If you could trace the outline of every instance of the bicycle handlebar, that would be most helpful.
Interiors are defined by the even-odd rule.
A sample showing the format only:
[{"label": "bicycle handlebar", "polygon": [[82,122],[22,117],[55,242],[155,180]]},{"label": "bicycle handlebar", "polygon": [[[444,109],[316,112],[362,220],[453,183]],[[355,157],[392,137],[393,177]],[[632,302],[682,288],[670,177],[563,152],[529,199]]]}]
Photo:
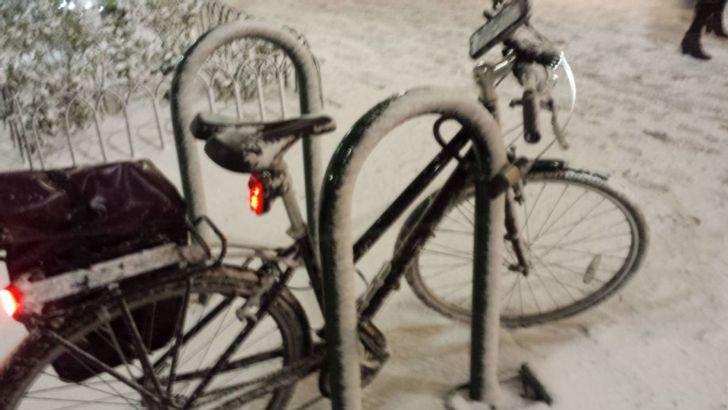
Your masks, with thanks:
[{"label": "bicycle handlebar", "polygon": [[[562,58],[562,52],[528,25],[524,25],[514,32],[508,39],[504,41],[504,45],[513,52],[517,59],[513,71],[519,82],[523,87],[523,96],[520,102],[523,108],[524,139],[530,143],[538,143],[541,139],[538,121],[539,113],[542,107],[546,107],[556,114],[554,104],[548,92],[548,78],[543,76],[549,68],[557,67]],[[538,69],[543,68],[543,73]]]},{"label": "bicycle handlebar", "polygon": [[541,36],[529,25],[525,24],[524,26],[520,27],[508,38],[503,43],[507,48],[512,50],[517,56],[519,61],[531,62],[546,66],[555,67],[561,59],[561,50],[557,48],[547,40]]},{"label": "bicycle handlebar", "polygon": [[[471,36],[471,56],[478,57],[500,42],[505,46],[503,56],[513,62],[512,69],[523,89],[522,99],[511,101],[511,106],[522,105],[523,111],[524,139],[530,143],[538,143],[542,137],[539,127],[539,113],[542,108],[552,110],[552,123],[557,139],[562,147],[568,146],[565,141],[556,121],[556,108],[553,100],[549,94],[549,80],[548,69],[557,67],[562,60],[563,53],[543,36],[530,26],[529,21],[532,0],[512,0],[508,2],[501,0],[493,0],[493,9],[496,13],[484,12],[487,23]],[[490,92],[486,82],[481,88],[483,94]],[[542,73],[538,68],[544,68]]]}]

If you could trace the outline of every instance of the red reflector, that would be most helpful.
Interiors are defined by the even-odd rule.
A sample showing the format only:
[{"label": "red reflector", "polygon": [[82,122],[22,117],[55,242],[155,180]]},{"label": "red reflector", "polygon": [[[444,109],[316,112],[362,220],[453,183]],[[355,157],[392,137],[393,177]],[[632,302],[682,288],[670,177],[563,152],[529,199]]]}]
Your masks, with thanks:
[{"label": "red reflector", "polygon": [[249,188],[249,203],[250,209],[258,215],[263,215],[265,207],[264,198],[264,185],[255,175],[251,175],[248,186]]},{"label": "red reflector", "polygon": [[20,300],[19,293],[13,288],[11,287],[6,289],[0,290],[0,303],[3,309],[9,317],[13,317],[18,310],[20,306]]}]

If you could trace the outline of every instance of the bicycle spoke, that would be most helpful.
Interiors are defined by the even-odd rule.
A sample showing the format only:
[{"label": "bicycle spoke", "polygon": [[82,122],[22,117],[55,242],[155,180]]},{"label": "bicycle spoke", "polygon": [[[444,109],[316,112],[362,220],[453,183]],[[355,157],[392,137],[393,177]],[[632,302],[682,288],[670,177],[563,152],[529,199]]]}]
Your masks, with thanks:
[{"label": "bicycle spoke", "polygon": [[438,251],[443,252],[451,252],[452,254],[463,255],[461,256],[471,257],[472,253],[466,250],[461,249],[450,246],[437,242],[432,242],[428,245],[434,245],[440,248]]},{"label": "bicycle spoke", "polygon": [[[575,268],[570,268],[566,266],[561,264],[543,261],[539,261],[538,263],[542,265],[546,265],[553,266],[557,267],[567,272],[572,273],[576,276],[583,280],[584,275],[585,271],[579,271]],[[602,283],[600,284],[605,284],[606,282],[599,279],[595,277],[591,280],[597,280],[595,281]]]},{"label": "bicycle spoke", "polygon": [[542,313],[540,306],[538,302],[537,297],[532,287],[531,282],[530,280],[526,280],[526,283],[533,297],[534,303],[536,304],[536,308],[539,314]]},{"label": "bicycle spoke", "polygon": [[151,305],[151,312],[148,316],[146,330],[147,328],[147,339],[144,343],[144,347],[148,350],[152,350],[152,345],[153,345],[152,341],[154,333],[154,329],[156,321],[157,307],[157,303]]},{"label": "bicycle spoke", "polygon": [[24,396],[28,399],[32,400],[53,402],[74,403],[63,407],[58,407],[52,410],[58,410],[75,409],[80,408],[87,407],[91,405],[97,405],[102,404],[106,405],[123,406],[125,407],[129,405],[129,403],[121,403],[98,400],[84,400],[78,399],[56,398],[51,398],[28,396]]},{"label": "bicycle spoke", "polygon": [[568,188],[568,185],[564,185],[564,188],[549,212],[549,213],[539,229],[537,231],[535,235],[535,238],[539,238],[541,233],[548,222],[552,216],[561,200],[564,196]]},{"label": "bicycle spoke", "polygon": [[[118,303],[120,304],[121,312],[122,313],[121,317],[127,329],[130,333],[132,337],[132,343],[137,353],[138,358],[142,365],[144,372],[144,376],[151,381],[154,388],[159,397],[165,397],[163,393],[164,390],[152,366],[150,361],[140,333],[132,316],[128,305],[126,301],[123,297],[119,297]],[[163,407],[167,408],[166,403],[162,403]]]},{"label": "bicycle spoke", "polygon": [[[545,269],[550,275],[553,279],[555,281],[563,288],[567,295],[571,298],[573,302],[577,302],[577,299],[573,297],[573,296],[569,291],[566,284],[559,280],[557,276],[553,273],[547,265],[543,265]],[[540,258],[536,257],[536,258],[540,260]],[[535,272],[534,272],[534,274],[539,274]]]},{"label": "bicycle spoke", "polygon": [[186,402],[183,410],[187,410],[193,405],[200,395],[204,393],[209,384],[217,374],[221,368],[223,368],[236,351],[243,345],[254,330],[267,314],[267,307],[271,302],[269,300],[261,305],[256,313],[254,318],[245,321],[245,325],[232,342],[228,346],[224,352],[220,355],[214,365],[205,375],[189,397]]},{"label": "bicycle spoke", "polygon": [[[105,380],[100,376],[96,376],[101,380],[95,383],[79,382],[70,385],[66,384],[62,386],[59,386],[34,390],[27,392],[25,398],[31,398],[40,399],[41,397],[33,397],[35,395],[66,391],[70,389],[77,389],[79,386],[106,395],[100,399],[105,399],[113,397],[120,397],[130,405],[135,406],[129,398],[127,397],[128,393],[124,394],[111,385],[111,382]],[[44,371],[41,373],[46,376],[62,382],[58,376]],[[95,384],[104,384],[111,389],[115,393],[93,386]],[[92,371],[85,363],[81,362],[77,357],[70,353],[72,357],[89,371]],[[43,399],[52,400],[56,399],[56,397],[43,397]]]},{"label": "bicycle spoke", "polygon": [[[183,296],[182,303],[176,322],[174,336],[174,342],[170,354],[172,359],[169,371],[169,379],[167,382],[167,394],[171,395],[175,381],[177,366],[179,359],[180,347],[184,340],[182,335],[184,328],[186,319],[186,315],[189,305],[192,282],[192,278],[188,278],[186,282],[185,293]],[[157,368],[157,363],[160,363],[159,359],[154,367]],[[163,363],[166,359],[162,359]]]},{"label": "bicycle spoke", "polygon": [[522,287],[521,282],[523,281],[519,280],[518,283],[518,290],[520,305],[520,309],[522,315],[524,312],[523,290]]},{"label": "bicycle spoke", "polygon": [[[203,317],[201,314],[194,326],[186,333],[181,337],[181,344],[185,344],[200,332],[212,321],[226,308],[235,300],[231,297],[226,297],[222,301]],[[166,361],[173,352],[173,350],[167,350],[155,363],[155,368],[158,368],[165,361]],[[186,307],[183,311],[189,310],[189,302],[188,300]],[[184,348],[182,348],[181,355],[184,351]],[[183,308],[185,305],[183,302]]]},{"label": "bicycle spoke", "polygon": [[[552,247],[555,247],[559,245],[562,240],[572,232],[575,227],[573,227],[558,239],[556,242]],[[605,200],[605,198],[602,198],[601,201],[596,204],[581,220],[583,220]],[[549,252],[545,253],[548,254]]]},{"label": "bicycle spoke", "polygon": [[513,285],[510,289],[508,293],[503,297],[508,299],[506,301],[503,305],[504,307],[505,308],[509,307],[514,294],[517,287],[520,283],[520,281],[523,276],[524,275],[517,275],[516,279],[514,281]]},{"label": "bicycle spoke", "polygon": [[549,248],[549,250],[538,256],[545,257],[555,250],[566,252],[576,253],[594,256],[600,255],[598,256],[613,258],[623,260],[625,255],[618,255],[606,253],[607,252],[622,250],[630,248],[629,244],[628,246],[621,246],[617,248],[606,249],[602,252],[597,252],[589,251],[581,249],[564,247],[558,247],[554,246]]},{"label": "bicycle spoke", "polygon": [[281,386],[291,383],[300,378],[309,375],[319,367],[322,359],[319,355],[315,355],[303,360],[298,364],[290,366],[291,369],[285,368],[280,370],[277,374],[276,380],[270,380],[260,388],[229,400],[221,405],[214,408],[214,410],[233,410],[241,408],[241,405],[270,393]]},{"label": "bicycle spoke", "polygon": [[454,266],[456,267],[449,266],[451,267],[446,267],[435,272],[427,275],[428,278],[431,279],[437,278],[449,273],[452,273],[455,269],[461,267],[468,266],[471,264],[467,263],[464,263],[460,264]]},{"label": "bicycle spoke", "polygon": [[546,284],[541,275],[535,274],[534,276],[540,281],[543,287],[543,288],[549,296],[553,303],[554,303],[554,307],[557,309],[561,307],[558,303],[549,289],[550,289],[550,287],[546,285]]},{"label": "bicycle spoke", "polygon": [[472,280],[468,281],[468,286],[461,286],[450,292],[445,295],[444,294],[444,299],[447,299],[456,295],[463,290],[470,291],[472,290]]},{"label": "bicycle spoke", "polygon": [[[233,304],[231,303],[225,308],[225,312],[216,329],[212,336],[208,340],[215,340],[219,335],[222,328],[230,329],[232,324],[238,319],[234,318],[228,321],[229,314],[232,310]],[[188,359],[182,361],[181,365],[186,365],[197,356],[200,352],[204,351],[203,355],[200,358],[196,367],[201,367],[213,343],[204,343],[201,347],[194,351]],[[191,387],[188,383],[183,386],[182,390],[187,393]],[[182,356],[183,358],[187,346],[182,350]],[[198,324],[203,320],[201,319]]]},{"label": "bicycle spoke", "polygon": [[[471,216],[466,213],[461,207],[461,205],[456,205],[455,208],[470,226],[473,227],[475,226],[475,223]],[[472,215],[474,215],[474,212],[471,212]]]},{"label": "bicycle spoke", "polygon": [[[558,217],[553,220],[555,221],[544,230],[548,232],[551,230],[555,223],[558,223],[564,216],[568,214],[571,209],[579,202],[580,202],[582,198],[588,194],[588,190],[584,190],[582,194],[572,201],[572,202]],[[532,244],[537,242],[540,238],[536,235],[531,242]]]},{"label": "bicycle spoke", "polygon": [[[546,183],[542,183],[541,188],[535,199],[531,209],[526,216],[524,223],[526,230],[528,230],[529,222],[530,218],[534,211],[540,199],[542,194],[546,187]],[[526,196],[524,194],[524,205]]]},{"label": "bicycle spoke", "polygon": [[466,229],[470,229],[474,226],[463,223],[460,221],[454,218],[448,213],[449,214],[445,214],[445,218],[450,220],[454,222],[461,227],[465,228]]},{"label": "bicycle spoke", "polygon": [[121,360],[125,368],[130,379],[133,379],[134,377],[129,366],[130,361],[127,358],[122,349],[119,341],[113,329],[110,324],[110,316],[108,310],[104,307],[100,313],[102,316],[102,320],[104,320],[104,328],[111,338],[111,344],[114,349]]},{"label": "bicycle spoke", "polygon": [[434,263],[427,263],[427,266],[433,268],[439,269],[444,268],[455,268],[465,266],[470,264],[470,262],[458,262],[440,263],[436,263],[432,262]]},{"label": "bicycle spoke", "polygon": [[423,251],[438,255],[450,257],[456,259],[460,259],[465,260],[472,261],[472,254],[463,253],[459,254],[446,252],[430,249],[425,247]]},{"label": "bicycle spoke", "polygon": [[[84,359],[92,366],[107,373],[121,382],[130,387],[147,398],[161,404],[158,398],[152,393],[134,381],[127,379],[110,367],[81,349],[71,342],[65,339],[57,333],[51,330],[46,330],[48,335],[71,352],[72,352]],[[76,359],[79,360],[78,356]]]},{"label": "bicycle spoke", "polygon": [[459,287],[465,284],[469,284],[472,282],[472,278],[469,278],[464,280],[456,282],[448,282],[434,289],[443,290],[448,289],[448,290],[454,287]]},{"label": "bicycle spoke", "polygon": [[583,244],[595,242],[602,241],[606,239],[613,239],[623,237],[632,236],[632,232],[620,232],[618,233],[610,234],[598,236],[596,237],[586,236],[560,244],[562,246],[566,246],[579,244]]},{"label": "bicycle spoke", "polygon": [[[256,354],[245,358],[232,361],[220,369],[219,374],[248,368],[249,367],[254,366],[265,361],[283,357],[283,350],[279,348]],[[176,382],[191,380],[202,377],[209,369],[208,368],[178,374],[176,378]]]},{"label": "bicycle spoke", "polygon": [[[621,212],[618,208],[614,207],[607,210],[592,214],[589,218],[573,223],[568,223],[559,227],[555,227],[555,223],[550,226],[546,231],[539,239],[546,237],[570,228],[575,225],[582,224],[588,221],[593,221],[615,212]],[[623,216],[617,219],[622,222],[626,222],[625,221]]]},{"label": "bicycle spoke", "polygon": [[[97,388],[89,386],[87,383],[81,382],[77,382],[73,385],[66,387],[73,387],[82,386],[89,389],[102,392],[108,396],[105,397],[120,397],[125,400],[128,404],[132,405],[131,401],[127,398],[127,394],[123,394],[110,383],[112,382],[106,381],[101,374],[95,376],[101,381],[98,383],[103,383],[115,393],[110,392],[101,390]],[[91,374],[95,373],[87,364],[82,361],[73,353],[69,353],[72,357]],[[56,377],[60,382],[61,378]]]}]

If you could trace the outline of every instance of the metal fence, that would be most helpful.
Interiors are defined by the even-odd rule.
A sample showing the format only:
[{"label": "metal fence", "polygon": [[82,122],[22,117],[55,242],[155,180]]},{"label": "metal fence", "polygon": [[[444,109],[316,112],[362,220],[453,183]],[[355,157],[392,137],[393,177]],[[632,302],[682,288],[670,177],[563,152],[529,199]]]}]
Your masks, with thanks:
[{"label": "metal fence", "polygon": [[[163,150],[172,137],[169,103],[170,75],[159,74],[154,80],[144,83],[122,82],[101,86],[90,92],[54,95],[52,100],[36,105],[32,112],[26,112],[20,103],[19,95],[0,84],[0,114],[5,113],[6,120],[0,123],[0,147],[5,160],[0,162],[0,169],[46,169],[96,163],[133,158],[139,155],[150,155],[150,150]],[[223,47],[208,60],[198,74],[199,92],[199,109],[235,116],[239,119],[264,120],[287,117],[291,107],[299,107],[291,102],[296,96],[295,70],[284,54],[273,46],[257,40],[247,39]],[[207,2],[201,9],[198,18],[198,35],[219,24],[238,19],[250,19],[250,16],[218,2]],[[43,109],[60,102],[64,113],[48,124]],[[85,119],[82,126],[77,125],[71,118],[80,115]],[[56,131],[48,134],[48,128]]]}]

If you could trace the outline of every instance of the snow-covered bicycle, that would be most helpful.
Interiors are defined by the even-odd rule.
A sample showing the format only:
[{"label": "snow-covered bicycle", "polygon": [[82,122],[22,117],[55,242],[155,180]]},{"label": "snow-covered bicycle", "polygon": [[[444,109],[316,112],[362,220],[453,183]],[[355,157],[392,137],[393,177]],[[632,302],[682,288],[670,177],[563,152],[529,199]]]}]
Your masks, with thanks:
[{"label": "snow-covered bicycle", "polygon": [[[0,293],[3,308],[28,328],[29,335],[0,367],[0,409],[92,409],[282,409],[288,404],[297,381],[320,370],[320,390],[326,395],[329,386],[323,333],[311,330],[305,311],[287,286],[296,269],[305,267],[320,308],[323,301],[322,270],[295,197],[283,155],[303,135],[318,135],[334,130],[334,120],[323,114],[276,122],[250,124],[200,113],[191,125],[194,135],[205,142],[205,152],[215,163],[233,172],[250,173],[250,208],[263,215],[275,199],[281,197],[291,224],[289,234],[295,242],[285,249],[249,248],[235,250],[242,261],[234,264],[226,260],[226,237],[207,218],[185,224],[184,205],[176,191],[148,162],[138,162],[35,174],[2,175],[4,182],[16,185],[9,198],[29,206],[16,208],[18,218],[2,218],[7,263],[15,273],[12,285]],[[373,379],[389,355],[385,338],[371,321],[406,272],[431,305],[448,298],[429,287],[426,258],[434,243],[461,256],[468,256],[455,241],[439,242],[443,235],[467,233],[467,223],[454,227],[446,225],[460,216],[467,222],[473,167],[466,126],[448,141],[439,132],[446,116],[435,123],[435,136],[443,149],[354,245],[354,259],[360,259],[452,160],[458,164],[443,187],[412,214],[395,255],[359,298],[359,336],[364,354],[361,366],[365,383]],[[554,185],[561,187],[560,202],[578,188],[577,198],[594,194],[625,218],[631,234],[625,273],[634,272],[646,245],[645,227],[636,209],[590,174],[571,170],[558,161],[517,159],[513,154],[512,163],[492,181],[493,193],[509,195],[508,231],[515,258],[507,264],[516,281],[546,280],[537,270],[552,253],[589,239],[567,238],[581,220],[593,222],[605,211],[593,205],[574,222],[561,226],[581,200],[570,200],[568,208],[521,206],[538,202],[537,197]],[[527,140],[539,140],[537,113],[544,107],[555,112],[548,99],[549,73],[564,58],[526,26],[530,9],[527,1],[514,0],[473,36],[471,54],[476,57],[500,44],[505,44],[504,59],[496,65],[477,64],[475,71],[483,108],[497,117],[495,86],[501,78],[513,72],[524,86],[523,111]],[[584,294],[583,301],[595,301],[613,291],[629,274],[620,273],[609,280],[600,275],[613,265],[606,262],[614,255],[611,247],[590,252],[583,267],[574,267],[577,282],[586,285],[608,283]],[[528,223],[537,211],[549,215],[532,231],[521,229],[514,210],[524,208]],[[533,318],[524,310],[506,318],[506,323],[525,325],[567,315]],[[209,47],[213,34],[202,38],[189,50],[178,75],[198,51]],[[387,109],[387,101],[374,108],[357,126],[377,127],[377,112]],[[222,244],[216,252],[197,231],[204,224]],[[537,247],[548,234],[564,238],[539,253]],[[86,256],[80,267],[65,264],[67,258],[80,253]],[[567,313],[585,309],[591,303],[585,302]],[[525,190],[518,183],[525,175]],[[528,189],[538,187],[534,198]]]}]

